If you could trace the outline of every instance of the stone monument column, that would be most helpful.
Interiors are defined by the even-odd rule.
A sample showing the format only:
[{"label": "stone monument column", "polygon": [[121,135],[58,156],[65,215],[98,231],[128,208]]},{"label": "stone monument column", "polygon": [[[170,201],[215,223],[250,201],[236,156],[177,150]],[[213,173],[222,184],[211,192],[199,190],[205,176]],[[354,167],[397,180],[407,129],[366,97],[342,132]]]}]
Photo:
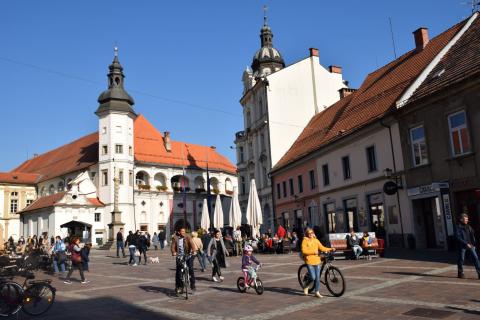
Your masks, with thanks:
[{"label": "stone monument column", "polygon": [[116,168],[114,168],[114,208],[112,212],[111,211],[112,217],[112,222],[108,225],[109,227],[109,239],[110,241],[114,241],[116,235],[125,224],[121,220],[121,211],[120,211],[118,206],[119,190],[119,179],[118,177]]}]

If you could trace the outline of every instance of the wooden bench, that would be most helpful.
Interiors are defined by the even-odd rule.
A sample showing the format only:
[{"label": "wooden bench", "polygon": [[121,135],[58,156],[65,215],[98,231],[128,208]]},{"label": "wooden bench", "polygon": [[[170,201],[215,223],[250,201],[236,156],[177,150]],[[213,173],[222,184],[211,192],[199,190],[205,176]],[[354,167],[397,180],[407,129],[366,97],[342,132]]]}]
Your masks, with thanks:
[{"label": "wooden bench", "polygon": [[[342,256],[346,258],[353,255],[353,250],[348,247],[347,238],[348,233],[333,233],[329,235],[329,239],[331,246],[336,249],[335,256]],[[369,235],[372,240],[371,244],[367,247],[362,247],[364,251],[361,256],[371,256],[376,257],[379,246],[377,238],[375,238],[375,232],[369,232]],[[356,234],[361,239],[363,235],[361,232]]]}]

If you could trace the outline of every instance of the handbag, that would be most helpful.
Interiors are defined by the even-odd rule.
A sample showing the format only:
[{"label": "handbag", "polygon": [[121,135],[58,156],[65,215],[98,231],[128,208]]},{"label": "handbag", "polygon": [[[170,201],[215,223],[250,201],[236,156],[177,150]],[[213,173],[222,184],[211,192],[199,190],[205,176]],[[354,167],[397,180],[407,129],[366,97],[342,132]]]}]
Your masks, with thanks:
[{"label": "handbag", "polygon": [[81,263],[82,261],[81,255],[79,253],[75,252],[73,252],[71,256],[71,259],[73,263]]},{"label": "handbag", "polygon": [[140,251],[137,249],[136,248],[134,255],[135,257],[139,257],[140,255]]}]

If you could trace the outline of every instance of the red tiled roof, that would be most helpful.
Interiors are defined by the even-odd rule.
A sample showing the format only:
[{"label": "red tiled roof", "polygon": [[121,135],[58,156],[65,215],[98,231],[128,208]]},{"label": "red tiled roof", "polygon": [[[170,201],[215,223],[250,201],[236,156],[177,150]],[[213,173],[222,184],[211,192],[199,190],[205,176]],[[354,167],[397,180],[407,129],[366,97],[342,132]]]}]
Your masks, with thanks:
[{"label": "red tiled roof", "polygon": [[[408,87],[419,75],[422,71],[463,26],[466,21],[462,21],[431,40],[422,51],[413,50],[368,75],[358,90],[320,113],[315,115],[291,147],[275,166],[272,171],[278,170],[314,151],[332,142],[338,138],[346,135],[387,114],[395,109],[395,102]],[[323,122],[323,118],[330,119],[333,113],[335,119],[327,127]],[[322,134],[310,134],[317,131],[317,126],[321,127]],[[309,143],[304,143],[307,136]]]},{"label": "red tiled roof", "polygon": [[96,132],[79,139],[26,161],[18,167],[12,170],[16,172],[33,173],[40,175],[39,182],[54,178],[63,175],[90,167],[98,162],[98,133]]},{"label": "red tiled roof", "polygon": [[480,60],[478,56],[480,52],[480,18],[478,15],[470,26],[462,36],[450,49],[430,73],[408,101],[410,102],[428,96],[451,85],[455,84],[480,73]]},{"label": "red tiled roof", "polygon": [[38,174],[34,174],[19,172],[0,172],[0,183],[19,184],[30,184],[32,185],[36,183],[39,177],[39,175]]},{"label": "red tiled roof", "polygon": [[[30,205],[19,212],[17,213],[24,213],[33,211],[46,208],[52,207],[58,204],[59,201],[63,198],[66,193],[67,192],[61,192],[50,195],[39,198],[36,200]],[[95,207],[102,207],[105,205],[97,198],[87,198],[91,205]]]},{"label": "red tiled roof", "polygon": [[220,154],[210,147],[175,141],[171,141],[171,153],[166,150],[163,140],[163,136],[144,116],[140,115],[135,119],[135,143],[134,147],[135,153],[135,160],[141,162],[178,166],[185,166],[195,168],[206,168],[208,158],[208,165],[210,169],[225,171],[234,174],[236,173],[236,167],[225,157]]},{"label": "red tiled roof", "polygon": [[[138,161],[166,165],[178,166],[179,167],[184,166],[196,168],[206,168],[206,161],[208,157],[208,164],[210,169],[228,172],[232,174],[236,174],[236,168],[228,159],[209,147],[175,141],[171,142],[172,148],[172,152],[167,152],[164,145],[162,134],[143,116],[139,114],[134,123],[134,131],[135,137],[134,141],[135,159]],[[34,173],[39,175],[37,183],[43,181],[90,167],[98,162],[98,132],[95,132],[70,143],[38,156],[25,162],[8,174],[20,173]],[[0,182],[2,177],[0,173]]]}]

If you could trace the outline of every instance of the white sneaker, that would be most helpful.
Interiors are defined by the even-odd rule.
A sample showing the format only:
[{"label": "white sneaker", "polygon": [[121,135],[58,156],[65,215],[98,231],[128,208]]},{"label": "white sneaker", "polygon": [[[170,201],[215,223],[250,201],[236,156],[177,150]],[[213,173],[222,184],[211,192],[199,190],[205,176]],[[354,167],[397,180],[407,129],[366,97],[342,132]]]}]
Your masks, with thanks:
[{"label": "white sneaker", "polygon": [[315,297],[319,298],[323,298],[323,297],[318,291],[316,292],[315,293]]},{"label": "white sneaker", "polygon": [[310,288],[306,287],[303,289],[304,295],[308,295],[309,293],[309,289]]},{"label": "white sneaker", "polygon": [[90,281],[86,280],[85,280],[80,283],[85,284],[90,283]]},{"label": "white sneaker", "polygon": [[65,279],[64,284],[71,284],[71,281],[67,280],[66,281]]},{"label": "white sneaker", "polygon": [[139,264],[135,263],[131,266],[139,266],[137,265]]},{"label": "white sneaker", "polygon": [[221,276],[219,277],[220,281],[223,281],[225,279],[223,278],[225,277]]},{"label": "white sneaker", "polygon": [[212,276],[212,281],[215,282],[219,282],[219,280],[214,276]]}]

